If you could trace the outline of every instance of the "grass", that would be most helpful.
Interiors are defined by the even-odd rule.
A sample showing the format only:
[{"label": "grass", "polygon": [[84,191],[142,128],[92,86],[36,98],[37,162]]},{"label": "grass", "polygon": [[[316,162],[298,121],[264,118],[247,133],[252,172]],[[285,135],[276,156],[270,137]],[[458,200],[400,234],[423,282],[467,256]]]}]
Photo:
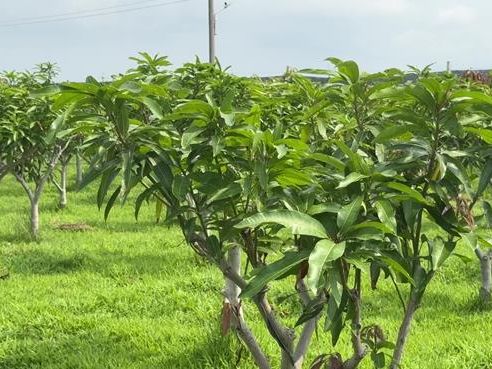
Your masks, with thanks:
[{"label": "grass", "polygon": [[[202,369],[255,368],[246,353],[240,354],[240,345],[234,336],[222,337],[220,333],[220,320],[222,279],[215,269],[197,258],[183,242],[179,229],[155,224],[151,205],[143,208],[139,222],[134,222],[132,206],[115,208],[106,225],[95,205],[95,190],[90,188],[80,193],[70,192],[68,208],[61,211],[56,208],[57,198],[53,188],[48,188],[41,205],[42,239],[32,243],[27,232],[28,202],[20,187],[9,177],[0,184],[0,270],[7,267],[10,278],[0,280],[0,369],[42,368],[59,369],[158,369]],[[404,369],[492,368],[492,352],[490,334],[492,330],[492,311],[481,309],[476,302],[479,284],[478,261],[465,264],[454,257],[445,269],[437,274],[416,316],[404,358]],[[379,324],[391,341],[395,339],[402,312],[390,282],[384,279],[377,291],[370,291],[365,284],[363,319],[365,324]],[[300,306],[295,297],[283,299],[292,289],[293,279],[274,284],[272,299],[277,312],[288,324],[294,324]],[[253,306],[245,303],[246,315],[259,339],[278,368],[278,350],[263,326]],[[349,341],[348,332],[344,333],[336,349],[331,346],[330,338],[320,327],[318,336],[314,338],[308,362],[318,354],[339,351],[348,355]],[[58,229],[58,224],[83,223],[91,226],[90,230],[76,232]],[[362,368],[371,368],[370,360],[366,359]],[[473,256],[464,247],[461,252]]]}]

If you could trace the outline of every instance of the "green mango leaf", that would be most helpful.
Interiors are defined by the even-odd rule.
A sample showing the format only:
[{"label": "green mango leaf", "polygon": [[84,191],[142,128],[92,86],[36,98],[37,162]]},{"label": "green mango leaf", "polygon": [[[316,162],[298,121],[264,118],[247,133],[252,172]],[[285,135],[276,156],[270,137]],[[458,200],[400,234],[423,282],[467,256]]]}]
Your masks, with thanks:
[{"label": "green mango leaf", "polygon": [[331,213],[336,214],[340,211],[341,207],[339,204],[335,203],[328,203],[324,204],[319,204],[313,205],[309,208],[308,213],[310,215],[314,215],[326,213]]},{"label": "green mango leaf", "polygon": [[363,200],[363,196],[359,196],[353,200],[350,204],[343,206],[338,214],[337,219],[337,225],[339,230],[339,234],[345,234],[350,227],[355,223],[358,217]]},{"label": "green mango leaf", "polygon": [[474,197],[474,202],[478,201],[477,200],[484,192],[489,185],[492,178],[492,158],[488,159],[486,163],[481,172],[481,174],[477,191]]},{"label": "green mango leaf", "polygon": [[235,228],[255,228],[263,224],[270,223],[280,224],[287,228],[291,229],[292,233],[296,235],[303,235],[312,236],[320,238],[328,238],[326,231],[322,224],[317,220],[306,214],[293,210],[276,210],[272,211],[259,213],[245,219],[236,225]]},{"label": "green mango leaf", "polygon": [[390,201],[388,200],[382,199],[375,202],[374,205],[377,211],[378,217],[382,223],[389,227],[395,234],[397,231],[397,224],[395,216],[395,210]]},{"label": "green mango leaf", "polygon": [[407,195],[418,202],[426,205],[430,205],[430,204],[419,192],[404,184],[396,182],[389,182],[384,184],[386,186],[391,189],[397,190],[398,191]]},{"label": "green mango leaf", "polygon": [[476,135],[482,139],[488,144],[492,144],[492,130],[483,128],[480,128],[466,127],[465,130]]},{"label": "green mango leaf", "polygon": [[181,118],[186,118],[190,119],[197,118],[205,119],[207,120],[212,118],[214,114],[214,108],[207,103],[201,100],[192,100],[177,106],[170,118],[172,119]]},{"label": "green mango leaf", "polygon": [[425,106],[426,106],[429,111],[434,112],[436,107],[436,101],[434,97],[429,91],[428,89],[421,85],[416,85],[418,86],[413,86],[409,88],[408,87],[407,93]]},{"label": "green mango leaf", "polygon": [[[183,148],[187,148],[193,143],[195,143],[196,139],[200,134],[206,130],[205,128],[193,126],[191,126],[182,134],[181,141],[181,145]],[[200,140],[203,141],[204,139]]]},{"label": "green mango leaf", "polygon": [[379,143],[385,143],[394,138],[400,137],[401,136],[409,132],[411,128],[411,126],[407,125],[393,125],[391,126],[386,128],[381,131],[376,138],[376,142]]},{"label": "green mango leaf", "polygon": [[327,262],[335,260],[341,257],[345,250],[345,243],[343,242],[337,244],[328,239],[324,239],[317,242],[309,257],[309,267],[306,282],[308,287],[315,293],[317,292],[319,280],[324,266]]},{"label": "green mango leaf", "polygon": [[461,101],[463,100],[472,102],[476,104],[484,103],[492,105],[492,98],[490,95],[482,93],[483,92],[464,90],[454,92],[451,96],[451,99],[455,100],[459,100]]},{"label": "green mango leaf", "polygon": [[36,98],[40,98],[54,95],[62,91],[61,87],[57,85],[52,85],[41,88],[35,90],[30,93],[30,96]]},{"label": "green mango leaf", "polygon": [[352,226],[348,229],[346,234],[349,235],[359,230],[367,228],[371,228],[382,232],[383,233],[387,233],[392,234],[394,233],[392,229],[386,225],[382,223],[374,221],[367,221]]},{"label": "green mango leaf", "polygon": [[473,232],[468,232],[470,233],[461,233],[461,236],[464,243],[468,246],[474,251],[477,247],[478,243],[478,239],[477,235]]},{"label": "green mango leaf", "polygon": [[369,169],[363,158],[357,153],[355,152],[342,141],[335,141],[335,143],[344,154],[349,158],[352,163],[353,167],[356,171],[361,173],[365,175],[369,175]]},{"label": "green mango leaf", "polygon": [[325,305],[325,301],[321,298],[317,298],[310,301],[304,308],[302,314],[297,321],[295,325],[296,327],[301,325],[310,320],[316,317],[320,314],[323,309]]},{"label": "green mango leaf", "polygon": [[432,270],[436,270],[442,266],[446,260],[447,260],[454,250],[456,246],[456,242],[445,242],[440,238],[433,240],[427,240],[429,247],[429,252],[431,256],[431,260]]},{"label": "green mango leaf", "polygon": [[118,132],[121,137],[126,137],[128,133],[129,127],[129,110],[124,99],[117,99],[114,108],[110,111],[107,112],[109,116],[114,116],[115,120],[116,128]]},{"label": "green mango leaf", "polygon": [[115,167],[113,167],[106,171],[102,174],[100,183],[97,194],[97,205],[100,210],[102,206],[107,193],[110,186],[119,173],[119,168]]},{"label": "green mango leaf", "polygon": [[104,218],[105,222],[106,222],[109,216],[111,210],[119,195],[121,191],[121,186],[119,186],[114,192],[108,201],[108,202],[105,208],[104,214]]},{"label": "green mango leaf", "polygon": [[489,202],[485,201],[483,201],[483,203],[484,215],[487,223],[486,223],[488,228],[492,228],[492,207]]},{"label": "green mango leaf", "polygon": [[148,97],[143,97],[142,102],[147,106],[154,116],[158,118],[158,119],[162,119],[164,117],[162,108],[157,101],[153,99]]},{"label": "green mango leaf", "polygon": [[328,155],[320,153],[314,153],[308,156],[308,157],[320,162],[324,163],[336,169],[341,172],[344,172],[345,168],[345,164],[341,161],[340,160]]},{"label": "green mango leaf", "polygon": [[337,68],[339,72],[340,73],[346,77],[348,77],[348,81],[352,83],[357,83],[359,79],[360,74],[358,66],[354,61],[347,61],[337,64]]},{"label": "green mango leaf", "polygon": [[304,250],[297,252],[290,252],[285,254],[283,258],[272,263],[263,268],[259,271],[242,291],[240,296],[243,298],[248,298],[253,297],[259,293],[270,282],[284,275],[291,269],[306,260],[307,260],[310,254],[310,250]]},{"label": "green mango leaf", "polygon": [[359,182],[361,179],[368,178],[368,176],[356,172],[352,172],[340,182],[337,188],[338,189],[344,188],[348,186],[353,183]]},{"label": "green mango leaf", "polygon": [[182,175],[177,175],[179,176],[175,176],[172,185],[172,192],[176,198],[181,201],[185,200],[186,195],[190,190],[190,182],[189,178]]},{"label": "green mango leaf", "polygon": [[394,271],[401,274],[408,282],[415,286],[415,282],[409,273],[410,269],[409,265],[406,262],[399,254],[398,257],[392,253],[384,253],[377,258],[383,263],[389,267]]},{"label": "green mango leaf", "polygon": [[236,196],[240,194],[242,190],[241,185],[237,183],[233,183],[224,188],[220,189],[207,200],[207,204],[211,204],[215,202],[227,199],[229,199]]}]

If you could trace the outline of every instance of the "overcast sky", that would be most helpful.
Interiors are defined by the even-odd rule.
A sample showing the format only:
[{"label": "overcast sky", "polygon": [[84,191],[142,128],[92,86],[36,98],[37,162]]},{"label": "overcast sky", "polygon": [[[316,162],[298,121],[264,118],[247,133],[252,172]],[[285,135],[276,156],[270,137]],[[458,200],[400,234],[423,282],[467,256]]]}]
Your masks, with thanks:
[{"label": "overcast sky", "polygon": [[[492,0],[235,0],[231,0],[229,8],[218,15],[217,54],[222,65],[231,65],[234,72],[243,75],[264,75],[281,74],[287,66],[302,68],[328,66],[323,60],[330,56],[355,60],[367,71],[375,71],[390,67],[404,67],[408,64],[422,66],[435,62],[435,69],[444,69],[448,59],[455,69],[492,69],[492,45],[490,41]],[[115,5],[137,3],[141,6],[164,3],[172,0],[141,1],[136,0],[4,0],[0,2],[0,70],[27,69],[40,62],[51,61],[59,64],[63,79],[80,80],[91,74],[98,78],[126,70],[132,65],[128,58],[140,51],[167,55],[175,65],[194,59],[195,55],[207,60],[207,0],[189,0],[185,2],[126,13],[54,23],[7,27],[3,25],[25,18],[38,17],[69,12],[78,12]],[[216,0],[218,11],[225,2]]]}]

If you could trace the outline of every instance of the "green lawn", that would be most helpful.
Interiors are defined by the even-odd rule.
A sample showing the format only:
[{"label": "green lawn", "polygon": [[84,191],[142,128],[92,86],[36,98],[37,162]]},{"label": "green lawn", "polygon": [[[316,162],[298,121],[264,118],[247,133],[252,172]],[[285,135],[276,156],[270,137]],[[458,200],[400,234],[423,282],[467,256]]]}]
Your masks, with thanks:
[{"label": "green lawn", "polygon": [[[239,358],[239,368],[255,368],[246,354],[239,354],[240,345],[234,337],[221,337],[219,326],[222,279],[215,269],[198,259],[184,243],[178,229],[154,224],[152,206],[144,207],[139,223],[135,222],[132,207],[115,208],[106,225],[95,204],[95,189],[88,189],[80,193],[69,193],[69,207],[61,212],[56,209],[57,198],[53,188],[48,188],[41,206],[42,239],[38,243],[30,241],[27,235],[27,200],[20,187],[9,177],[0,184],[0,268],[7,267],[11,277],[0,282],[0,369],[35,368],[70,368],[213,369],[235,368]],[[432,284],[416,317],[404,360],[404,369],[492,368],[492,312],[480,310],[475,302],[479,275],[477,262],[465,264],[454,257],[447,268],[438,274]],[[363,317],[366,324],[380,324],[389,339],[394,339],[402,312],[389,281],[383,281],[376,292],[365,288]],[[286,313],[300,308],[296,298],[283,299],[294,280],[286,280],[274,285],[272,299],[278,313],[291,325],[297,317]],[[246,314],[266,351],[274,357],[278,357],[275,344],[263,328],[253,307],[247,303]],[[309,360],[321,353],[333,352],[329,337],[320,329],[319,336],[314,338]],[[56,226],[63,223],[85,223],[93,227],[88,232],[59,231]],[[348,336],[345,332],[336,350],[347,351]],[[366,360],[362,368],[371,368],[370,361]],[[464,247],[461,252],[471,255]]]}]

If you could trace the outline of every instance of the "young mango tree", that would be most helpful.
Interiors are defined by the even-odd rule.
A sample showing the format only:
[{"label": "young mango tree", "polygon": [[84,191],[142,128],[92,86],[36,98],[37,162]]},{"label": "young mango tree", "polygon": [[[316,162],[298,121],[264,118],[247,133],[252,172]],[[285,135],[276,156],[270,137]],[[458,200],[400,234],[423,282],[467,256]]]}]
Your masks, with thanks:
[{"label": "young mango tree", "polygon": [[[285,268],[295,265],[299,259],[308,258],[308,280],[319,282],[319,270],[323,276],[321,287],[328,291],[327,297],[318,302],[320,306],[305,313],[320,312],[323,304],[327,304],[327,325],[332,331],[332,337],[337,337],[346,318],[351,322],[355,356],[344,361],[339,355],[326,355],[319,358],[315,365],[331,368],[355,368],[369,348],[376,367],[385,367],[385,354],[379,349],[393,347],[384,340],[379,327],[363,328],[360,322],[360,300],[353,297],[360,296],[360,261],[350,251],[364,260],[371,261],[371,279],[375,286],[381,269],[389,270],[395,281],[410,283],[407,301],[403,302],[404,312],[391,359],[390,369],[400,367],[403,351],[414,315],[421,303],[426,289],[436,272],[452,253],[460,238],[476,248],[477,241],[486,242],[473,233],[470,204],[464,205],[463,197],[473,198],[473,204],[479,199],[490,180],[489,171],[482,158],[488,158],[488,144],[468,146],[470,136],[478,134],[485,137],[484,125],[488,125],[490,109],[490,97],[460,88],[456,79],[430,75],[394,88],[379,76],[366,85],[367,78],[360,78],[356,65],[349,62],[336,62],[342,88],[335,88],[353,110],[356,129],[352,131],[353,141],[348,145],[342,142],[335,142],[334,157],[339,150],[347,158],[331,157],[329,161],[344,159],[338,163],[343,176],[337,188],[347,188],[348,194],[338,196],[335,188],[327,188],[335,196],[325,206],[332,215],[320,220],[326,230],[331,230],[324,247],[317,244],[309,256],[298,253]],[[252,217],[241,223],[255,227],[264,223],[285,224],[268,211]],[[245,290],[261,285],[277,276],[264,271],[255,276]],[[333,277],[326,277],[333,268],[334,254],[348,265],[356,261],[352,268],[347,267]],[[370,104],[363,104],[364,110],[358,110],[357,101],[370,102],[380,98],[386,103],[373,110],[367,110]],[[472,184],[467,174],[478,171],[482,173],[478,189],[472,195]],[[347,288],[344,270],[354,269],[354,289]],[[341,286],[339,296],[346,290],[346,298],[335,299],[337,286]],[[422,229],[439,229],[438,234],[425,234]],[[348,196],[350,203],[339,202]]]},{"label": "young mango tree", "polygon": [[[262,123],[257,114],[246,106],[241,106],[241,111],[235,110],[235,103],[240,105],[244,94],[234,86],[241,85],[241,81],[226,75],[220,82],[210,77],[209,94],[202,95],[203,99],[183,99],[169,112],[162,108],[173,102],[167,94],[183,94],[187,83],[179,74],[174,83],[180,87],[173,91],[165,86],[153,86],[133,80],[130,89],[119,79],[108,85],[98,85],[93,81],[84,85],[64,84],[62,97],[78,95],[79,108],[91,108],[95,115],[86,123],[92,130],[92,136],[85,142],[101,154],[87,173],[89,179],[98,176],[102,178],[97,199],[102,202],[110,185],[121,169],[123,173],[122,183],[110,197],[105,211],[106,217],[118,197],[131,189],[139,180],[146,188],[137,201],[137,211],[145,199],[155,195],[166,205],[168,218],[177,220],[189,245],[199,254],[215,264],[233,284],[234,290],[226,288],[226,302],[223,308],[223,331],[234,330],[249,349],[259,368],[270,368],[271,364],[246,323],[238,293],[246,284],[237,254],[244,250],[249,264],[257,267],[266,263],[265,256],[273,246],[263,242],[268,248],[262,249],[255,236],[232,226],[247,214],[256,212],[258,208],[281,204],[285,188],[310,184],[312,180],[306,168],[301,168],[301,155],[296,152],[296,147],[307,147],[304,143],[293,138],[285,139],[280,129],[259,129]],[[295,350],[293,330],[285,327],[275,313],[265,291],[259,291],[253,299],[269,331],[278,344],[282,354],[282,368],[300,367],[315,327],[312,319],[304,328]],[[300,288],[304,303],[308,303],[309,295]],[[190,96],[196,97],[197,92],[191,89]]]},{"label": "young mango tree", "polygon": [[82,155],[80,147],[83,141],[83,136],[79,133],[75,134],[76,130],[74,126],[70,128],[65,129],[57,135],[60,142],[61,143],[65,142],[66,147],[59,159],[59,163],[50,178],[52,183],[57,190],[59,195],[58,208],[63,209],[67,206],[68,202],[67,194],[68,182],[68,172],[71,160],[75,155],[76,163],[76,178],[75,187],[79,189],[82,182]]},{"label": "young mango tree", "polygon": [[[470,197],[476,203],[483,195],[483,178],[475,191],[469,173],[483,172],[489,148],[481,138],[474,147],[468,147],[468,140],[485,135],[490,107],[489,96],[461,87],[455,79],[426,73],[415,80],[405,81],[403,73],[393,70],[374,75],[361,74],[356,63],[332,59],[337,70],[323,87],[295,74],[285,82],[265,83],[234,78],[211,64],[189,64],[170,75],[146,78],[147,69],[140,65],[140,71],[121,76],[106,85],[91,79],[85,84],[63,84],[59,100],[75,105],[88,138],[83,146],[94,155],[85,182],[99,178],[98,205],[102,206],[115,179],[122,179],[106,203],[105,217],[120,197],[123,201],[130,190],[144,186],[136,201],[136,215],[146,200],[157,198],[166,208],[166,220],[177,222],[189,247],[220,270],[228,281],[222,318],[222,330],[235,332],[249,351],[258,368],[300,369],[304,366],[312,337],[322,318],[335,346],[345,326],[349,326],[353,353],[348,358],[329,351],[312,362],[311,368],[356,369],[367,355],[377,368],[385,367],[389,355],[391,369],[400,367],[411,324],[432,278],[462,240],[475,247],[482,239],[475,234],[469,222],[471,203],[466,212],[457,199]],[[386,340],[382,327],[362,323],[363,302],[362,279],[366,274],[375,288],[382,270],[391,278],[404,311],[394,345]],[[276,280],[292,277],[292,288],[303,307],[295,328],[284,323],[271,304],[270,294]],[[256,307],[279,350],[278,358],[269,356],[250,329],[244,311],[249,301]],[[402,283],[408,288],[406,300],[402,294]]]},{"label": "young mango tree", "polygon": [[69,144],[70,140],[61,142],[58,138],[58,134],[63,127],[69,114],[69,110],[58,116],[51,110],[50,100],[32,95],[34,90],[48,86],[52,83],[52,70],[41,65],[34,73],[9,73],[9,83],[2,87],[2,94],[9,103],[3,107],[0,119],[0,145],[2,149],[0,161],[5,171],[11,173],[24,190],[30,201],[30,231],[36,239],[39,235],[39,204],[45,185],[54,172],[59,160]]}]

